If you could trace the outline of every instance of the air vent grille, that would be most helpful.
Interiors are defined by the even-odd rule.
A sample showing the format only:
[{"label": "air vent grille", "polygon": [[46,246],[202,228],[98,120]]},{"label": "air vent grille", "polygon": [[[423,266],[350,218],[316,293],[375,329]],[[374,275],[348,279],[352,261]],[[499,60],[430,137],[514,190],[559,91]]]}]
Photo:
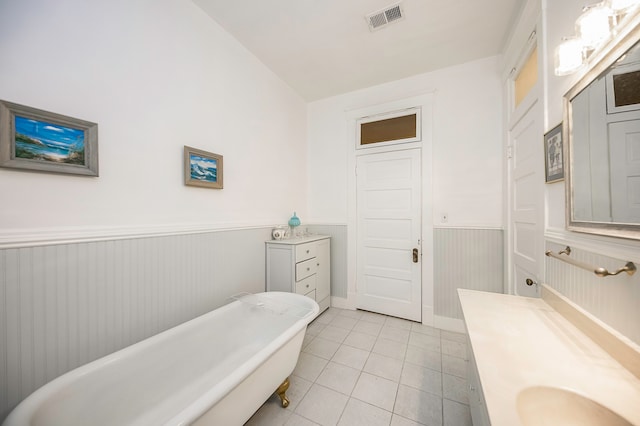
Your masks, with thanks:
[{"label": "air vent grille", "polygon": [[403,11],[400,3],[396,3],[398,4],[391,5],[387,7],[382,10],[372,13],[366,16],[366,17],[370,31],[373,31],[384,27],[393,22],[396,22],[404,18]]}]

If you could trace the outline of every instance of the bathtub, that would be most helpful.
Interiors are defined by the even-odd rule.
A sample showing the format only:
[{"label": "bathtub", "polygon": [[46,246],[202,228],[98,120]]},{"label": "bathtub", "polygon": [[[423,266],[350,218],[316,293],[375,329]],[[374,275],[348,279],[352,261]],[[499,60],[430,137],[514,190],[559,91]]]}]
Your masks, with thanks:
[{"label": "bathtub", "polygon": [[285,394],[289,376],[295,367],[308,323],[317,316],[319,308],[316,302],[307,297],[291,293],[269,292],[253,295],[247,294],[235,297],[233,302],[199,317],[64,374],[40,388],[20,403],[5,420],[4,426],[43,425],[186,425],[242,425],[277,389],[285,407],[288,403]]}]

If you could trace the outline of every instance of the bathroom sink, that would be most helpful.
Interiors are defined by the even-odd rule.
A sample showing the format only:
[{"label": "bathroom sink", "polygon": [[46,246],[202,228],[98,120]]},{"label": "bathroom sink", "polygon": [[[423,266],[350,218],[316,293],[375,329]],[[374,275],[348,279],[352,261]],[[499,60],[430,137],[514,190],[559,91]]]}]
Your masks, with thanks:
[{"label": "bathroom sink", "polygon": [[526,388],[517,395],[517,411],[524,426],[554,426],[558,425],[569,426],[613,426],[632,425],[630,422],[604,406],[586,397],[565,389],[541,386]]}]

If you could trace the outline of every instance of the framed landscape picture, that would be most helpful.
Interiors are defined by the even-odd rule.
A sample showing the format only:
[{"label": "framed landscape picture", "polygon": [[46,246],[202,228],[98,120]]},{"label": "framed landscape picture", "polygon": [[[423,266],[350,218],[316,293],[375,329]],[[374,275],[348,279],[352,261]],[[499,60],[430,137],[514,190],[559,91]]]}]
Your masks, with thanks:
[{"label": "framed landscape picture", "polygon": [[98,124],[58,114],[0,100],[0,167],[46,172],[94,176],[98,176]]},{"label": "framed landscape picture", "polygon": [[186,146],[184,146],[184,161],[185,185],[204,187],[218,189],[223,189],[223,156],[209,152]]},{"label": "framed landscape picture", "polygon": [[545,182],[550,183],[560,181],[564,179],[563,143],[562,136],[562,123],[561,123],[544,135],[545,168]]}]

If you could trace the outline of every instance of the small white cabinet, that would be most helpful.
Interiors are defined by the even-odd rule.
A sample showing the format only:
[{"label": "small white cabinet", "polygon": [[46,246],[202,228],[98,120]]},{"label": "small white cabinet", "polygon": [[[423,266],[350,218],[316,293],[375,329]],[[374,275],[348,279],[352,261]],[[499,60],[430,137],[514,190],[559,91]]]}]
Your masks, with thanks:
[{"label": "small white cabinet", "polygon": [[313,299],[320,305],[320,313],[330,306],[330,236],[316,235],[315,236],[280,240],[266,241],[266,291],[280,291],[293,292],[305,295]]}]

